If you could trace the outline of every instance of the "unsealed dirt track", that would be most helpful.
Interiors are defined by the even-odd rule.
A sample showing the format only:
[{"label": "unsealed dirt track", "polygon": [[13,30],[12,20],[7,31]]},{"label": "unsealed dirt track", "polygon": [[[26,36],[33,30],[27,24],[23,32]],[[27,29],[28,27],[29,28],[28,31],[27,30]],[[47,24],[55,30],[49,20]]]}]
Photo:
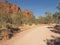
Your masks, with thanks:
[{"label": "unsealed dirt track", "polygon": [[42,25],[44,26],[39,25],[41,26],[37,26],[32,28],[25,32],[21,33],[19,33],[14,37],[12,39],[2,43],[1,45],[47,45],[46,42],[47,39],[52,39],[52,36],[59,37],[60,35],[60,34],[57,34],[53,32],[51,32],[49,28],[46,28],[49,26]]}]

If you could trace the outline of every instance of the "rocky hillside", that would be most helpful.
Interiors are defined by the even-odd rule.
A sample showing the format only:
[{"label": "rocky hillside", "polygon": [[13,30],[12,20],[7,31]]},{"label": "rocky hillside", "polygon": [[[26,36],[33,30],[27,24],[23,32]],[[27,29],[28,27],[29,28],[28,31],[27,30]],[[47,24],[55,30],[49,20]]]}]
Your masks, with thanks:
[{"label": "rocky hillside", "polygon": [[29,12],[26,8],[23,12],[24,14],[27,18],[34,17],[34,16],[33,12]]},{"label": "rocky hillside", "polygon": [[17,5],[6,2],[0,2],[0,12],[5,12],[12,13],[21,12],[20,8],[17,6]]},{"label": "rocky hillside", "polygon": [[17,5],[9,3],[10,2],[0,2],[0,31],[1,37],[0,35],[0,40],[7,39],[9,39],[17,33],[21,31],[21,28],[18,28],[22,25],[26,24],[33,25],[31,24],[35,23],[35,19],[33,13],[29,11],[26,9],[22,11],[20,8],[20,7],[17,6]]},{"label": "rocky hillside", "polygon": [[[9,13],[9,15],[19,12],[22,12],[20,8],[20,7],[17,6],[17,5],[9,3],[10,2],[0,2],[0,12],[5,12]],[[29,17],[33,17],[33,13],[28,11],[29,10],[24,10],[23,13],[25,16],[29,18]]]}]

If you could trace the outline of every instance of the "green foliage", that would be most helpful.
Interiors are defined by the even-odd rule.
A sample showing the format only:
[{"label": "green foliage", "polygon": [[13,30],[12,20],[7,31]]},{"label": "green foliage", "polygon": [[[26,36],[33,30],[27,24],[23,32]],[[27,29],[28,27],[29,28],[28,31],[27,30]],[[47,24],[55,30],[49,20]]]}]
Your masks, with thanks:
[{"label": "green foliage", "polygon": [[35,25],[39,24],[38,19],[35,19],[34,22]]},{"label": "green foliage", "polygon": [[53,14],[53,16],[55,20],[56,23],[60,23],[60,12],[57,12]]},{"label": "green foliage", "polygon": [[32,26],[32,23],[31,22],[27,23],[30,25],[28,26]]},{"label": "green foliage", "polygon": [[58,24],[60,23],[60,1],[57,6],[57,8],[59,11],[59,12],[55,12],[53,15],[55,23],[59,23]]},{"label": "green foliage", "polygon": [[2,28],[2,24],[0,22],[0,28]]},{"label": "green foliage", "polygon": [[38,18],[39,23],[42,24],[47,24],[55,22],[54,21],[53,15],[49,12],[44,13],[47,15],[45,17],[41,16]]},{"label": "green foliage", "polygon": [[6,28],[11,27],[12,27],[12,24],[6,23],[5,26]]},{"label": "green foliage", "polygon": [[45,17],[41,16],[40,16],[38,20],[40,24],[41,24],[45,23],[46,19],[45,21]]},{"label": "green foliage", "polygon": [[26,22],[26,17],[22,14],[24,13],[20,12],[22,13],[18,12],[16,13],[11,16],[12,22],[12,24],[17,25],[21,25]]},{"label": "green foliage", "polygon": [[47,23],[52,23],[54,19],[53,18],[52,14],[50,12],[46,12],[46,18],[45,16]]},{"label": "green foliage", "polygon": [[9,20],[7,19],[8,17],[7,13],[3,12],[4,13],[0,13],[0,21],[1,23],[6,22]]},{"label": "green foliage", "polygon": [[27,24],[32,25],[33,24],[35,19],[33,18],[29,18],[29,19],[25,17],[25,15],[21,12],[17,12],[13,14],[11,15],[13,16],[9,15],[10,14],[6,12],[2,12],[1,14],[0,12],[0,26],[1,28],[3,24],[3,27],[7,27],[11,25],[18,26],[22,25],[23,24]]},{"label": "green foliage", "polygon": [[9,17],[8,13],[4,12],[1,12],[3,13],[0,13],[0,27],[3,26],[5,26],[5,23],[8,23],[9,19]]},{"label": "green foliage", "polygon": [[57,10],[58,8],[60,11],[60,1],[57,6]]}]

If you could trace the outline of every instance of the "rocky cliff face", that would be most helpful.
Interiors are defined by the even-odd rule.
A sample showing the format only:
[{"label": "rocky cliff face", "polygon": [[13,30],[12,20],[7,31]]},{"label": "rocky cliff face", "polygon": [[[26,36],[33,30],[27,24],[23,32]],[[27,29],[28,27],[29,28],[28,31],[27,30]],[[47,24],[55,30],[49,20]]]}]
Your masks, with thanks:
[{"label": "rocky cliff face", "polygon": [[0,12],[6,12],[10,14],[13,14],[19,12],[23,12],[23,13],[27,18],[34,17],[33,13],[28,11],[26,8],[24,11],[21,11],[21,10],[17,5],[6,2],[0,2]]},{"label": "rocky cliff face", "polygon": [[0,2],[0,12],[6,12],[10,14],[18,12],[22,12],[21,11],[20,9],[17,5],[6,2]]},{"label": "rocky cliff face", "polygon": [[26,17],[29,18],[34,17],[34,15],[31,11],[30,13],[26,8],[23,12]]}]

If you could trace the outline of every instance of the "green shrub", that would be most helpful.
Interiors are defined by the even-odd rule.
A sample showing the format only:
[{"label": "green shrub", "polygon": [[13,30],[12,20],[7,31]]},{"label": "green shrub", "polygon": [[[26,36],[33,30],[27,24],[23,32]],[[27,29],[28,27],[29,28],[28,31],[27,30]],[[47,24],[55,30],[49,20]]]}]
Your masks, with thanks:
[{"label": "green shrub", "polygon": [[32,26],[32,23],[29,23],[29,26]]},{"label": "green shrub", "polygon": [[2,24],[0,24],[0,28],[2,28]]},{"label": "green shrub", "polygon": [[11,27],[12,27],[12,24],[7,23],[5,26],[6,28]]}]

